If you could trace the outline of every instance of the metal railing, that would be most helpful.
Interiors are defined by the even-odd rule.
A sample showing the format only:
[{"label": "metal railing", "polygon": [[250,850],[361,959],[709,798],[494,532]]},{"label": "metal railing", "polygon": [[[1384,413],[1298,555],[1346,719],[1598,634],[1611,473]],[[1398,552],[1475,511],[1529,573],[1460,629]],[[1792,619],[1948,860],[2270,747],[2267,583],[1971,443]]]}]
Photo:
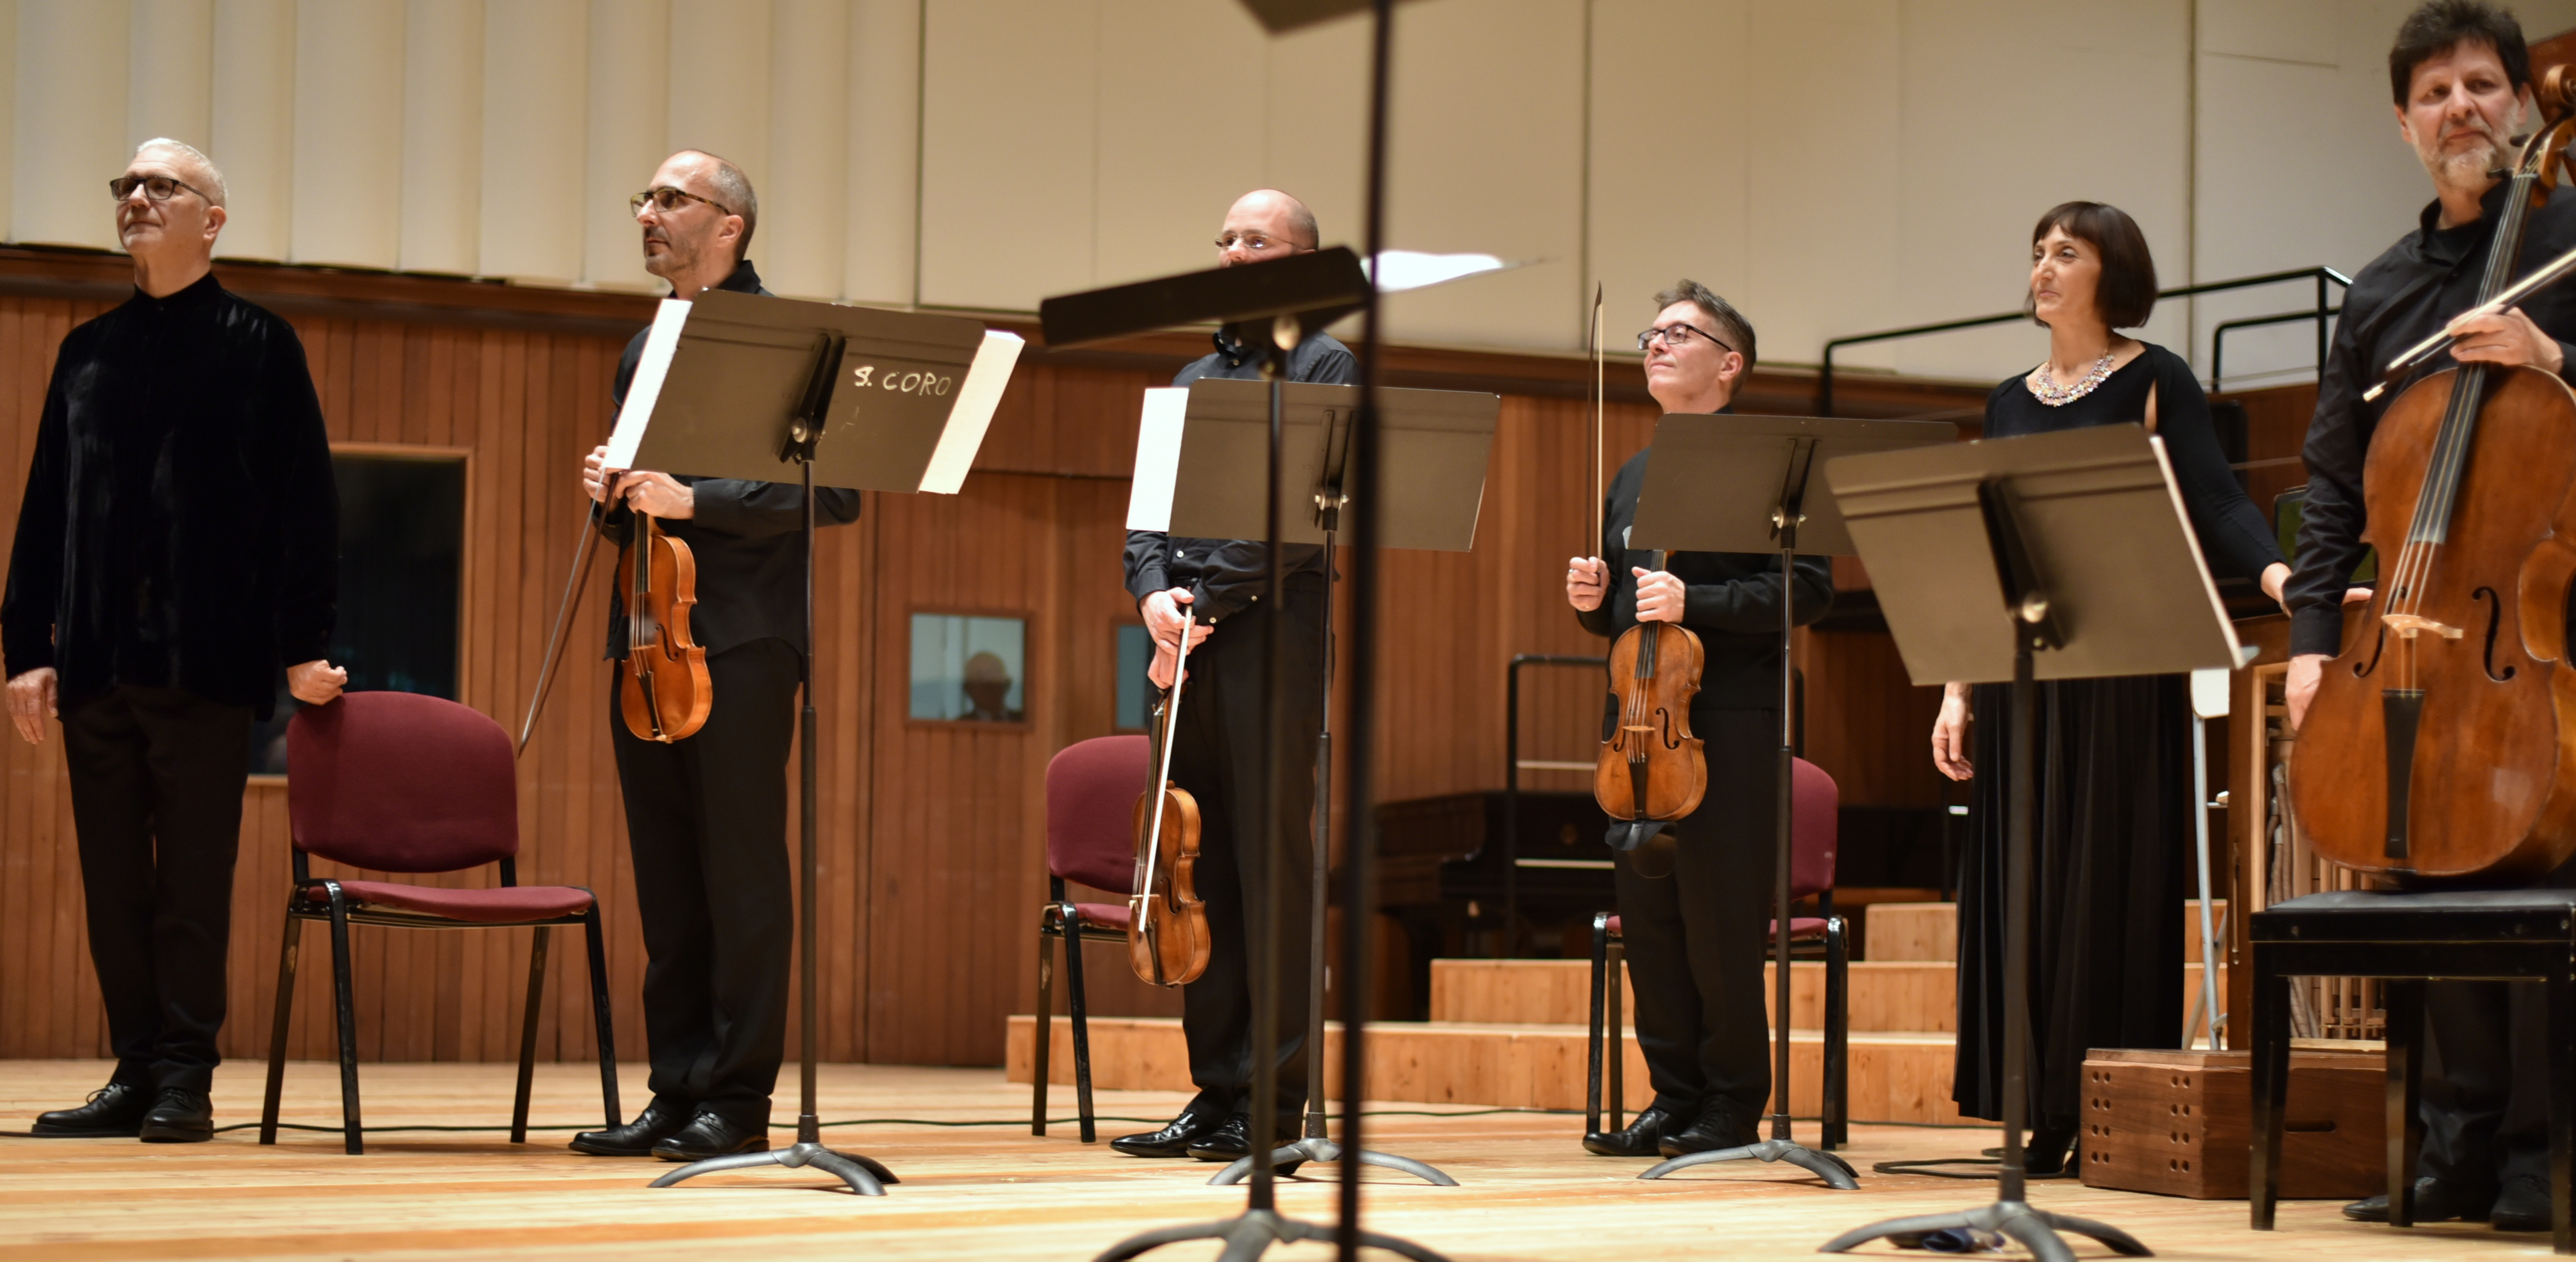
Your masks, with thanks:
[{"label": "metal railing", "polygon": [[[2159,300],[2308,280],[2315,282],[2316,302],[2313,309],[2224,322],[2214,332],[2212,387],[2218,383],[2225,333],[2238,329],[2312,319],[2316,325],[2317,362],[2321,369],[2328,356],[2331,320],[2341,309],[2332,305],[2329,284],[2350,288],[2350,278],[2329,267],[2320,266],[2167,289],[2159,292]],[[1825,343],[1820,371],[1817,410],[1819,416],[1834,416],[1835,355],[1838,348],[2020,321],[2030,318],[2024,310],[1837,338]]]},{"label": "metal railing", "polygon": [[1520,758],[1519,725],[1522,669],[1526,666],[1579,667],[1597,671],[1607,669],[1607,657],[1525,653],[1512,656],[1507,669],[1507,710],[1504,827],[1504,886],[1502,929],[1496,958],[1514,958],[1518,955],[1519,931],[1518,903],[1519,775],[1522,770],[1592,771],[1596,763],[1561,760],[1529,759]]}]

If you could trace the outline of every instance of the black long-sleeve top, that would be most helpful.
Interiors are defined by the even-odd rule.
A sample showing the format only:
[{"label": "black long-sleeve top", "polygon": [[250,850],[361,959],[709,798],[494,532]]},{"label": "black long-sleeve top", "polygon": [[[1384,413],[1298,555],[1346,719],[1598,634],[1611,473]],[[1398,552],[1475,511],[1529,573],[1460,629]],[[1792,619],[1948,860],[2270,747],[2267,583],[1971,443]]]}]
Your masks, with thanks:
[{"label": "black long-sleeve top", "polygon": [[45,399],[0,608],[0,652],[10,677],[47,665],[57,670],[59,707],[66,712],[121,685],[178,688],[208,700],[270,713],[283,667],[326,657],[336,614],[338,508],[326,428],[300,340],[287,321],[230,293],[210,275],[162,299],[142,294],[69,332],[61,345]]},{"label": "black long-sleeve top", "polygon": [[[675,480],[692,487],[694,516],[659,521],[665,533],[689,544],[696,569],[698,603],[690,610],[691,637],[711,654],[773,636],[804,650],[806,644],[801,531],[805,517],[801,483],[708,478],[673,473]],[[819,487],[814,491],[817,527],[855,523],[861,512],[861,492],[849,488]],[[635,334],[621,357],[613,388],[615,405],[622,408],[650,329]],[[612,583],[606,657],[623,658],[627,645],[627,620]],[[750,260],[744,259],[718,289],[767,295]],[[601,532],[621,547],[632,532],[633,513],[622,505],[608,513]]]},{"label": "black long-sleeve top", "polygon": [[[1139,603],[1154,592],[1184,586],[1193,593],[1192,607],[1199,621],[1212,624],[1249,606],[1266,584],[1266,551],[1262,541],[1172,537],[1160,532],[1129,531],[1124,556],[1126,588]],[[1306,337],[1291,354],[1286,379],[1296,383],[1357,384],[1356,360],[1339,340],[1319,331]],[[1257,350],[1232,343],[1221,330],[1215,337],[1216,351],[1184,367],[1174,378],[1174,387],[1185,387],[1200,379],[1259,379],[1260,362]],[[1321,545],[1287,545],[1282,551],[1283,581],[1320,582],[1325,563]]]},{"label": "black long-sleeve top", "polygon": [[[2508,183],[2500,183],[2483,198],[2481,219],[2445,229],[2438,227],[2439,202],[2425,207],[2418,227],[2361,270],[2347,291],[2303,453],[2310,480],[2298,542],[2296,571],[2286,590],[2293,615],[2289,650],[2293,655],[2341,652],[2344,592],[2365,551],[2363,477],[2369,445],[2379,419],[2403,390],[2393,387],[2373,403],[2361,399],[2395,355],[2438,331],[2448,320],[2474,305]],[[2576,198],[2560,196],[2531,212],[2513,274],[2516,279],[2576,246]],[[2576,369],[2576,287],[2560,283],[2522,302],[2521,310],[2559,344],[2566,361],[2562,377]],[[2414,373],[2414,379],[2458,364],[2445,352]]]},{"label": "black long-sleeve top", "polygon": [[[1781,701],[1780,629],[1783,582],[1777,553],[1672,552],[1663,567],[1686,585],[1682,625],[1700,638],[1704,660],[1700,690],[1692,702],[1692,711],[1777,709]],[[1615,475],[1606,496],[1600,556],[1610,573],[1607,599],[1596,609],[1576,612],[1580,625],[1594,634],[1614,639],[1636,624],[1637,580],[1631,569],[1645,565],[1648,553],[1626,548],[1652,451],[1650,447],[1629,459]],[[1824,617],[1833,597],[1830,562],[1822,557],[1798,557],[1793,563],[1794,589],[1789,595],[1794,623],[1804,626]]]}]

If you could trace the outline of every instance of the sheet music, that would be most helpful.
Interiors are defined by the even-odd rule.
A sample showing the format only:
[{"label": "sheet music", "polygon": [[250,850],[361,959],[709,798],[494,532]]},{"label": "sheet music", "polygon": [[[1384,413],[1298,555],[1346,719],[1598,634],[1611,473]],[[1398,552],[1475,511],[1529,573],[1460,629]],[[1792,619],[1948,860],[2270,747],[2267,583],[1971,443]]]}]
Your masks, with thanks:
[{"label": "sheet music", "polygon": [[1147,388],[1143,402],[1127,520],[1129,531],[1168,532],[1190,390],[1186,387]]},{"label": "sheet music", "polygon": [[922,480],[920,491],[956,495],[972,465],[1025,342],[1017,334],[986,329]]},{"label": "sheet music", "polygon": [[661,301],[624,403],[616,420],[608,447],[605,468],[619,471],[633,469],[635,456],[659,396],[692,306],[691,302],[674,298]]}]

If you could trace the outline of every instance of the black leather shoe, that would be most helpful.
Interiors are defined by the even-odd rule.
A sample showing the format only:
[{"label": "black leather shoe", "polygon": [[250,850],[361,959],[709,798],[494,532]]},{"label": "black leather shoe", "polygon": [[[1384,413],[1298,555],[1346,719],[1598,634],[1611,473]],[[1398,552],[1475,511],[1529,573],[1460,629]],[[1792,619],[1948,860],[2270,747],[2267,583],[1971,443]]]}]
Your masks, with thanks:
[{"label": "black leather shoe", "polygon": [[177,1087],[165,1087],[159,1092],[138,1128],[140,1140],[149,1143],[203,1142],[212,1139],[213,1129],[210,1098],[206,1092]]},{"label": "black leather shoe", "polygon": [[[2417,1223],[2487,1219],[2498,1200],[2493,1194],[2432,1176],[2421,1176],[2415,1184],[2413,1221]],[[2388,1196],[2378,1195],[2348,1204],[2342,1210],[2343,1217],[2356,1222],[2383,1223],[2390,1221]],[[2542,1224],[2546,1227],[2548,1208],[2544,1190],[2541,1202]]]},{"label": "black leather shoe", "polygon": [[1222,1124],[1205,1131],[1187,1146],[1187,1155],[1200,1161],[1231,1162],[1249,1156],[1248,1119],[1243,1113],[1226,1117]]},{"label": "black leather shoe", "polygon": [[766,1124],[757,1127],[740,1125],[713,1112],[701,1112],[685,1126],[655,1142],[651,1147],[651,1155],[666,1161],[682,1162],[695,1161],[747,1152],[765,1151],[770,1147]]},{"label": "black leather shoe", "polygon": [[2553,1228],[2551,1199],[2545,1180],[2530,1176],[2519,1176],[2506,1180],[2491,1209],[2490,1221],[2495,1230],[2515,1232],[2542,1232]]},{"label": "black leather shoe", "polygon": [[691,1123],[690,1114],[664,1108],[657,1104],[650,1105],[630,1123],[602,1130],[579,1132],[569,1143],[570,1149],[593,1155],[616,1157],[650,1157],[657,1142],[672,1136]]},{"label": "black leather shoe", "polygon": [[1751,1145],[1759,1140],[1758,1129],[1751,1123],[1738,1121],[1730,1110],[1722,1106],[1707,1108],[1684,1130],[1664,1135],[1656,1145],[1658,1153],[1668,1160],[1692,1153]]},{"label": "black leather shoe", "polygon": [[1219,1127],[1220,1119],[1207,1114],[1185,1111],[1157,1131],[1114,1138],[1110,1146],[1115,1151],[1132,1157],[1178,1159],[1188,1156],[1191,1142]]},{"label": "black leather shoe", "polygon": [[2025,1146],[2024,1169],[2028,1175],[2051,1176],[2066,1174],[2075,1155],[2077,1137],[2072,1129],[2061,1129],[2042,1126],[2033,1129]]},{"label": "black leather shoe", "polygon": [[113,1082],[90,1094],[85,1105],[42,1113],[30,1129],[32,1135],[41,1137],[137,1137],[145,1114],[151,1109],[154,1093],[140,1085]]},{"label": "black leather shoe", "polygon": [[1659,1155],[1659,1144],[1665,1132],[1673,1127],[1674,1119],[1661,1109],[1651,1107],[1636,1115],[1629,1126],[1619,1131],[1586,1133],[1581,1142],[1586,1151],[1598,1155],[1621,1157],[1650,1157]]}]

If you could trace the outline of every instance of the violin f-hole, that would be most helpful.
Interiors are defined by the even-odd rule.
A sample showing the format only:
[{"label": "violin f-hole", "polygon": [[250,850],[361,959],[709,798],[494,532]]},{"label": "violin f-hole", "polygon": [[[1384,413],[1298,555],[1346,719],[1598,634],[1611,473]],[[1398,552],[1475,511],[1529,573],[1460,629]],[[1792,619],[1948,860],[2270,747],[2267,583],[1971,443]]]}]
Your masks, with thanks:
[{"label": "violin f-hole", "polygon": [[2472,600],[2487,600],[2490,604],[2490,617],[2485,640],[2483,665],[2487,678],[2492,682],[2507,682],[2516,676],[2519,668],[2509,665],[2499,674],[2495,662],[2495,647],[2501,623],[2501,597],[2492,587],[2482,586],[2472,592]]},{"label": "violin f-hole", "polygon": [[1672,715],[1669,709],[1658,707],[1657,714],[1663,744],[1666,749],[1676,749],[1681,747],[1682,741],[1673,735]]},{"label": "violin f-hole", "polygon": [[2377,638],[2369,661],[2365,664],[2357,664],[2352,668],[2355,678],[2367,678],[2374,672],[2382,657],[2387,641],[2387,630],[2384,621],[2378,625]]}]

